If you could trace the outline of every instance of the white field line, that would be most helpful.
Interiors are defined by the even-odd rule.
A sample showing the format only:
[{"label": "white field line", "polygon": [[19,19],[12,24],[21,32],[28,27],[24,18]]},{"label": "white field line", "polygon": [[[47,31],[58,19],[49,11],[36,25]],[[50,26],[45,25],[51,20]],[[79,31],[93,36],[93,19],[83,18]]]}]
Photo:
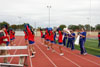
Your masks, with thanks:
[{"label": "white field line", "polygon": [[32,58],[31,60],[30,54],[29,47],[28,50],[30,61],[30,63],[31,67],[33,67],[32,62]]},{"label": "white field line", "polygon": [[[78,67],[82,67],[81,66],[69,59],[64,56],[62,56],[63,58],[69,61]],[[57,51],[56,53],[59,55],[59,53]],[[39,42],[44,46],[40,41]]]},{"label": "white field line", "polygon": [[55,67],[57,67],[57,65],[49,58],[41,48],[37,45],[36,46],[44,55],[54,66]]},{"label": "white field line", "polygon": [[[22,38],[18,44],[19,45],[20,45],[23,39]],[[10,60],[10,64],[11,63],[14,57],[13,56]],[[16,54],[17,50],[17,48],[14,53],[14,56]]]}]

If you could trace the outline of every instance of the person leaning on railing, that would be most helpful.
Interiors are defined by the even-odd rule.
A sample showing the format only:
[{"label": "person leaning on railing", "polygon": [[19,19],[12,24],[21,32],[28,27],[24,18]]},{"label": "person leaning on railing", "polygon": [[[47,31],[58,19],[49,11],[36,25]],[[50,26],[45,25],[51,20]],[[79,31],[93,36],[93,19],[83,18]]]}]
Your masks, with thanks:
[{"label": "person leaning on railing", "polygon": [[[0,35],[0,46],[6,46],[6,41],[7,43],[6,39],[7,41],[7,35],[6,37],[4,32],[5,28],[4,25],[2,28],[1,26]],[[0,50],[0,55],[6,55],[7,53],[7,51],[5,50]],[[7,63],[7,58],[5,56],[4,61],[4,63]]]},{"label": "person leaning on railing", "polygon": [[98,46],[100,49],[100,31],[98,34],[98,39],[99,43]]}]

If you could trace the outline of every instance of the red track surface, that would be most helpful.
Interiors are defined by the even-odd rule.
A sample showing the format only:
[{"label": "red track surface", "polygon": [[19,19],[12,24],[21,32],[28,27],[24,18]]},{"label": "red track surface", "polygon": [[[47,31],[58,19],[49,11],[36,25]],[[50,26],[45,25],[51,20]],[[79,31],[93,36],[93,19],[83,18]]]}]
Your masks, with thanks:
[{"label": "red track surface", "polygon": [[[34,46],[36,51],[36,55],[34,59],[33,57],[30,61],[30,59],[28,56],[28,64],[29,66],[27,67],[31,67],[31,61],[32,63],[32,67],[100,67],[100,58],[90,55],[89,54],[85,56],[78,54],[81,53],[77,50],[71,51],[69,48],[63,47],[64,56],[60,56],[59,53],[58,46],[60,46],[56,44],[53,46],[56,51],[54,54],[51,50],[47,50],[47,49],[41,41],[40,37],[36,37],[35,40],[35,44]],[[25,44],[24,41],[24,37],[18,36],[17,35],[16,40],[15,42],[17,46],[23,45]],[[27,50],[14,50],[9,52],[12,54],[29,54],[29,51]],[[8,59],[11,63],[18,64],[18,62],[19,58],[8,58]],[[0,62],[2,62],[2,58],[0,58]]]}]

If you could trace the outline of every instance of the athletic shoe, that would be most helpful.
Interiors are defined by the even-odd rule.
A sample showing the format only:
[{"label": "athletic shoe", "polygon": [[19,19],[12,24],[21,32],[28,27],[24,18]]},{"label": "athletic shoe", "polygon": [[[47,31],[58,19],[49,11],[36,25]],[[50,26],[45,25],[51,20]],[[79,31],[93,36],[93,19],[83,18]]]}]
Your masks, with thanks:
[{"label": "athletic shoe", "polygon": [[34,50],[33,54],[37,53],[35,52]]},{"label": "athletic shoe", "polygon": [[52,52],[55,52],[55,50],[52,50]]},{"label": "athletic shoe", "polygon": [[60,56],[63,56],[64,54],[65,53],[60,53]]},{"label": "athletic shoe", "polygon": [[31,54],[33,55],[29,57],[35,57],[34,53]]},{"label": "athletic shoe", "polygon": [[49,46],[47,49],[48,50],[50,50]]},{"label": "athletic shoe", "polygon": [[84,55],[88,54],[86,53],[82,54]]}]

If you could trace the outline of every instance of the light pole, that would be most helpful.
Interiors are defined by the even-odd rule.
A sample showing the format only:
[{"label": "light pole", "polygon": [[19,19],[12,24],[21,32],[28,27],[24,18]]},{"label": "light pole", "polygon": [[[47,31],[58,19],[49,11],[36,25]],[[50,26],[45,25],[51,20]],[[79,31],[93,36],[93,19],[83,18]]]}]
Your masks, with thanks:
[{"label": "light pole", "polygon": [[35,28],[35,33],[37,37],[37,31],[36,26],[37,28],[36,23],[37,22],[34,22]]},{"label": "light pole", "polygon": [[19,18],[19,32],[20,30],[20,25],[21,17],[17,17]]},{"label": "light pole", "polygon": [[90,19],[89,17],[90,21],[90,36],[91,34],[91,0],[90,1],[90,12],[89,10],[90,14]]},{"label": "light pole", "polygon": [[48,21],[49,23],[48,27],[50,27],[50,11],[51,5],[47,6],[47,7],[49,10],[49,14]]}]

